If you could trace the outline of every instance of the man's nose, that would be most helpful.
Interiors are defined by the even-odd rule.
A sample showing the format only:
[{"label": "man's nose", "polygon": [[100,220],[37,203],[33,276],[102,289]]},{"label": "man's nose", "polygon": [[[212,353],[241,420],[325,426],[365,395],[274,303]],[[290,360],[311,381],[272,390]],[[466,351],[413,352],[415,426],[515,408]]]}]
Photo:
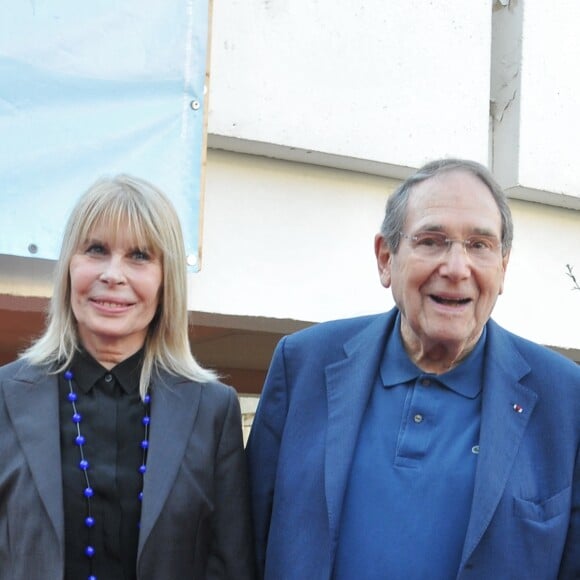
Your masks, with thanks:
[{"label": "man's nose", "polygon": [[462,240],[458,240],[451,243],[443,257],[442,266],[444,274],[451,276],[460,278],[469,276],[471,272],[471,259]]}]

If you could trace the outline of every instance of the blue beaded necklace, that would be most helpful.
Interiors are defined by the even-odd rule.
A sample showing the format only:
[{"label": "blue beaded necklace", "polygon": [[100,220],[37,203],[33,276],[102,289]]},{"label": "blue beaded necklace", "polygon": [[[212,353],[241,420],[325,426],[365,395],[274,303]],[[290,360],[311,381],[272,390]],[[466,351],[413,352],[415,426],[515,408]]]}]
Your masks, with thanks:
[{"label": "blue beaded necklace", "polygon": [[[89,474],[90,468],[90,464],[85,455],[84,448],[86,440],[81,431],[82,415],[78,412],[76,404],[78,397],[77,393],[74,391],[72,382],[74,378],[72,371],[68,370],[64,372],[64,378],[68,383],[69,391],[67,394],[67,398],[73,408],[72,421],[75,425],[76,429],[76,435],[74,443],[79,449],[80,460],[78,465],[84,475],[85,485],[83,492],[86,502],[87,509],[84,521],[84,525],[90,532],[94,527],[96,522],[93,515],[92,504],[92,499],[94,495],[94,490],[91,485]],[[142,419],[142,423],[144,427],[144,436],[140,444],[142,451],[142,458],[139,466],[138,471],[141,476],[141,490],[138,495],[139,502],[143,500],[143,481],[147,468],[147,453],[149,446],[150,412],[150,407],[151,397],[148,392],[143,399],[144,411],[144,415]],[[85,556],[89,559],[90,569],[88,580],[97,580],[97,576],[93,574],[93,562],[95,555],[95,549],[90,540],[84,550]]]}]

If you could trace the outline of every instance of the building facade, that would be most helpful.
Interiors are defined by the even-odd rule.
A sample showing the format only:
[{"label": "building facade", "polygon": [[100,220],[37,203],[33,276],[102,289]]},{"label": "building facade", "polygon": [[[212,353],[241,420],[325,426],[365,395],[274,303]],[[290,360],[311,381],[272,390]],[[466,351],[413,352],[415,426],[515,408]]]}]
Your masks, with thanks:
[{"label": "building facade", "polygon": [[[580,280],[580,172],[575,162],[580,143],[580,79],[575,73],[580,46],[576,30],[580,17],[580,5],[573,0],[550,4],[525,0],[469,2],[458,0],[353,3],[342,0],[250,1],[230,0],[214,3],[208,83],[208,146],[204,196],[201,271],[189,277],[190,328],[194,353],[203,364],[214,368],[242,394],[259,394],[274,345],[281,336],[316,322],[383,311],[394,305],[390,293],[381,287],[374,262],[373,238],[381,222],[387,197],[403,177],[430,159],[449,156],[470,158],[489,166],[508,192],[515,223],[515,239],[504,290],[492,315],[501,325],[580,361],[580,296],[565,268],[570,264]],[[8,362],[42,329],[44,310],[51,292],[52,262],[0,255],[0,362]]]}]

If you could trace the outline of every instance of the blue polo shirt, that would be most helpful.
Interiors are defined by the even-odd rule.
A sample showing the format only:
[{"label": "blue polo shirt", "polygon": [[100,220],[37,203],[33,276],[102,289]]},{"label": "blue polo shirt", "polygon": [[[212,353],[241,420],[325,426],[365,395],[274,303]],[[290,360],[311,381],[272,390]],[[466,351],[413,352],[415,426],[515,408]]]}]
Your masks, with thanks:
[{"label": "blue polo shirt", "polygon": [[395,331],[388,341],[376,381],[361,425],[344,502],[333,580],[426,580],[447,580],[455,578],[458,570],[471,509],[479,439],[485,331],[474,349],[462,363],[447,373],[436,375],[423,372],[411,361],[403,347],[398,319]]}]

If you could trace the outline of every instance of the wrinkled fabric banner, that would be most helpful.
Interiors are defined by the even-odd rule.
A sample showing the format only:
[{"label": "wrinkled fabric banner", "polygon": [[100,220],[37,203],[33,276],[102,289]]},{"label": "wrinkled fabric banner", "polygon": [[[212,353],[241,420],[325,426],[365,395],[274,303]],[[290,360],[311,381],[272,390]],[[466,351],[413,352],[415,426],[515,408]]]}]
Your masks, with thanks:
[{"label": "wrinkled fabric banner", "polygon": [[204,87],[208,30],[208,0],[99,0],[89,3],[67,0],[0,0],[0,254],[57,259],[64,223],[77,197],[101,176],[127,173],[150,180],[170,196],[182,220],[190,266],[197,266],[204,131]]}]

